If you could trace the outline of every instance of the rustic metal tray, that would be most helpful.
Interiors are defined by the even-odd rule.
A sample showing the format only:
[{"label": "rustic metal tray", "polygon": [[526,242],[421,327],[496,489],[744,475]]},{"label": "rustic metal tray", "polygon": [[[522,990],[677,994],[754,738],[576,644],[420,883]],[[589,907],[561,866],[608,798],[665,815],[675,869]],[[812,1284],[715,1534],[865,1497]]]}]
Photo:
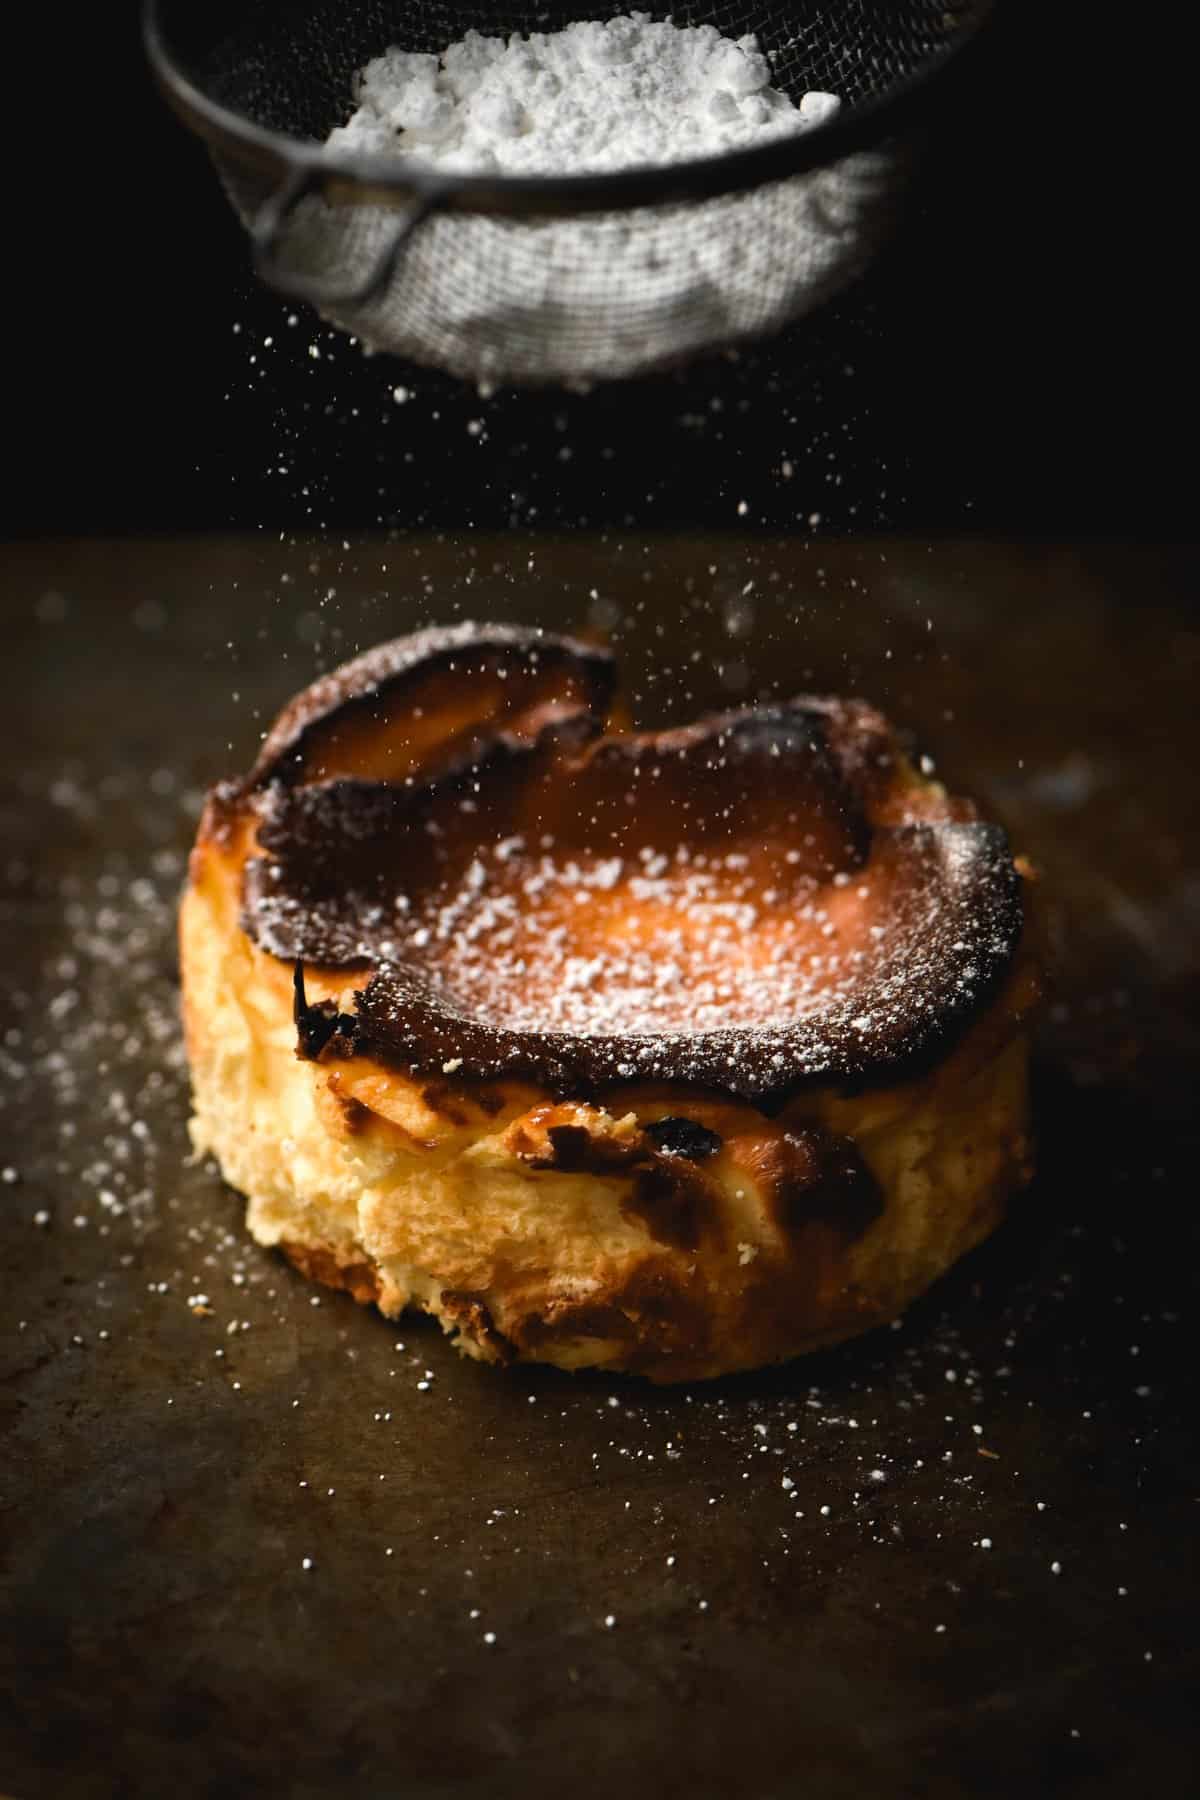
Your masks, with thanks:
[{"label": "rustic metal tray", "polygon": [[[1190,1333],[1196,1284],[1197,949],[1200,944],[1195,708],[1200,636],[1185,606],[1197,572],[1191,554],[1078,547],[693,541],[278,544],[213,541],[16,545],[2,552],[10,724],[2,792],[0,1095],[4,1453],[0,1476],[0,1791],[16,1796],[373,1795],[846,1797],[1182,1792],[1195,1756],[1195,1405]],[[244,1236],[239,1199],[186,1154],[186,1078],[177,1037],[173,909],[200,788],[247,761],[273,710],[326,658],[425,620],[463,614],[613,628],[640,714],[649,720],[788,687],[851,687],[913,725],[956,781],[983,792],[1042,870],[1042,913],[1058,972],[1037,1061],[1041,1175],[1007,1227],[891,1331],[763,1375],[680,1391],[539,1371],[498,1372],[462,1361],[428,1323],[393,1324],[306,1284]]]}]

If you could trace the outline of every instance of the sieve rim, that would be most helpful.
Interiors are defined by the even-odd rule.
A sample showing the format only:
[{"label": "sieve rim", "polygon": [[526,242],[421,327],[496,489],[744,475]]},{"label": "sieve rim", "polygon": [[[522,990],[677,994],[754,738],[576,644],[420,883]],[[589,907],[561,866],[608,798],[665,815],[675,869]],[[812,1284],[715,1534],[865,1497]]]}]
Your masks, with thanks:
[{"label": "sieve rim", "polygon": [[883,91],[814,126],[757,145],[671,163],[641,164],[615,171],[566,174],[451,173],[416,156],[329,151],[319,143],[256,124],[245,115],[210,98],[182,68],[169,47],[161,18],[164,0],[143,0],[143,43],[152,70],[171,105],[203,140],[305,183],[336,188],[339,200],[377,205],[405,205],[418,195],[443,208],[486,214],[522,214],[609,211],[713,197],[831,166],[849,155],[872,148],[919,119],[931,95],[941,95],[973,64],[1004,7],[1004,0],[972,0],[971,10],[934,53]]}]

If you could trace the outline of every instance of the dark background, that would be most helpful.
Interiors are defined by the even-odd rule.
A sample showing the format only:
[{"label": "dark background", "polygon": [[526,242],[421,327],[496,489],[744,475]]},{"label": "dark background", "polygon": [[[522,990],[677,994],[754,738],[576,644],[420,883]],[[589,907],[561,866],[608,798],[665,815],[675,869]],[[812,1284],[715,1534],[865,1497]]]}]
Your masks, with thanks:
[{"label": "dark background", "polygon": [[[956,118],[918,216],[884,266],[850,298],[767,347],[661,379],[574,396],[501,393],[485,403],[460,384],[381,359],[367,361],[305,313],[289,328],[287,308],[249,279],[245,243],[199,148],[167,112],[144,70],[135,0],[36,18],[30,82],[18,83],[16,237],[30,252],[9,262],[8,408],[11,463],[0,522],[3,534],[375,527],[714,527],[837,530],[1189,536],[1193,479],[1191,289],[1182,258],[1194,153],[1168,90],[1174,61],[1170,20],[1156,10],[1149,61],[1130,17],[1056,0],[1009,0],[1010,25],[988,81]],[[413,392],[403,408],[390,397],[398,382]]]},{"label": "dark background", "polygon": [[[0,1651],[0,1788],[29,1800],[259,1793],[478,1796],[595,1795],[731,1793],[849,1795],[1107,1800],[1186,1791],[1195,1756],[1195,1250],[1198,865],[1193,738],[1200,635],[1184,618],[1195,553],[1070,539],[1191,536],[1195,483],[1190,102],[1177,109],[1167,10],[1030,5],[990,88],[960,120],[923,221],[866,291],[788,341],[715,371],[578,398],[476,395],[335,348],[247,282],[244,244],[200,152],[149,89],[130,0],[8,17],[36,40],[7,44],[2,535],[202,530],[184,542],[8,544],[0,593],[14,750],[0,769],[0,949],[6,950],[3,1263],[10,1280],[0,1393],[16,1424],[4,1461]],[[185,1154],[186,1074],[175,1054],[174,909],[199,788],[247,759],[259,727],[315,663],[475,600],[537,622],[579,618],[592,580],[615,605],[632,671],[701,665],[704,704],[794,680],[870,693],[921,728],[1035,857],[1055,978],[1038,1083],[1041,1177],[1010,1225],[911,1313],[900,1332],[679,1400],[534,1370],[503,1382],[413,1320],[394,1381],[381,1322],[246,1249],[239,1200]],[[478,526],[616,524],[610,538],[542,545],[511,610],[503,578],[468,586]],[[351,537],[383,521],[448,528],[401,560],[277,542],[320,522]],[[729,656],[731,602],[761,566],[784,600]],[[803,542],[813,512],[827,531],[906,530],[907,543]],[[651,576],[684,624],[660,659],[665,610],[640,605]],[[502,577],[534,560],[518,537],[488,545]],[[120,1219],[89,1185],[112,1158]],[[782,1516],[781,1467],[791,1467],[804,1520]],[[182,1299],[202,1286],[219,1311],[197,1320]],[[771,526],[801,533],[784,547],[741,537]],[[680,1460],[642,1454],[679,1428]],[[927,554],[936,533],[981,535]]]}]

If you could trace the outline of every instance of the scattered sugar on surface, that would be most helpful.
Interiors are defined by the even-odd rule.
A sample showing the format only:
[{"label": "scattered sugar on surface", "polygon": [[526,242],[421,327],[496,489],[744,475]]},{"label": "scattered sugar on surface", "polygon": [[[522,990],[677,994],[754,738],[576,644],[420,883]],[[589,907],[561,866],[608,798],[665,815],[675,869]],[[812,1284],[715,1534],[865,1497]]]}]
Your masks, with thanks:
[{"label": "scattered sugar on surface", "polygon": [[49,783],[49,805],[69,826],[94,827],[108,806],[140,804],[145,808],[147,842],[140,856],[104,848],[87,868],[46,875],[19,857],[7,863],[3,911],[12,917],[23,901],[56,911],[62,928],[56,947],[4,999],[9,1024],[0,1047],[0,1119],[16,1091],[30,1085],[49,1098],[54,1122],[54,1148],[42,1151],[32,1172],[38,1193],[53,1189],[55,1205],[29,1209],[37,1225],[94,1229],[107,1237],[119,1222],[138,1232],[160,1223],[162,1182],[169,1179],[180,1136],[164,1145],[158,1123],[164,1109],[182,1108],[187,1081],[175,990],[163,972],[170,962],[177,894],[183,877],[184,856],[176,840],[197,815],[200,795],[181,790],[171,770],[113,772],[95,783],[74,764],[61,770]]}]

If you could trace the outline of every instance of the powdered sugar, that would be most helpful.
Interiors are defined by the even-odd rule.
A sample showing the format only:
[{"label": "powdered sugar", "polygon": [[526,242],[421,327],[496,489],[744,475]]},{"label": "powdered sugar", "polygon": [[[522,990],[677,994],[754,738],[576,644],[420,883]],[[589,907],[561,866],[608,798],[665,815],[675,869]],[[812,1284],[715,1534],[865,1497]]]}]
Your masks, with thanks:
[{"label": "powdered sugar", "polygon": [[[885,159],[865,150],[786,178],[679,204],[655,204],[558,217],[465,208],[439,211],[419,225],[377,298],[328,311],[366,346],[433,363],[488,383],[553,379],[589,382],[680,360],[690,352],[770,330],[837,291],[861,266],[885,187]],[[392,48],[360,71],[351,97],[358,108],[326,141],[329,151],[401,156],[446,175],[573,175],[676,163],[794,138],[838,111],[837,96],[806,92],[789,62],[788,95],[770,86],[770,64],[754,38],[725,39],[712,26],[680,27],[636,14],[608,21],[575,23],[556,33],[506,39],[471,34],[436,57]],[[293,248],[301,263],[336,271],[338,285],[365,285],[392,255],[401,209],[328,205],[315,195],[297,207]]]},{"label": "powdered sugar", "polygon": [[392,48],[366,65],[356,83],[357,112],[327,140],[331,150],[402,151],[457,172],[568,173],[667,163],[726,152],[820,123],[839,108],[836,96],[812,92],[797,105],[770,84],[770,67],[753,34],[730,40],[710,25],[684,27],[637,13],[608,20],[571,23],[560,32],[503,38],[472,32],[437,56]]},{"label": "powdered sugar", "polygon": [[788,895],[763,890],[736,854],[710,856],[681,848],[668,855],[645,848],[626,868],[621,858],[557,857],[542,849],[504,862],[487,880],[464,880],[457,888],[430,895],[424,906],[428,923],[409,937],[409,953],[420,952],[434,983],[483,1018],[500,1012],[509,1029],[557,1029],[591,1037],[776,1025],[781,1015],[806,1016],[831,1003],[840,979],[859,979],[865,953],[856,949],[844,958],[827,940],[834,930],[814,884],[801,883]]}]

